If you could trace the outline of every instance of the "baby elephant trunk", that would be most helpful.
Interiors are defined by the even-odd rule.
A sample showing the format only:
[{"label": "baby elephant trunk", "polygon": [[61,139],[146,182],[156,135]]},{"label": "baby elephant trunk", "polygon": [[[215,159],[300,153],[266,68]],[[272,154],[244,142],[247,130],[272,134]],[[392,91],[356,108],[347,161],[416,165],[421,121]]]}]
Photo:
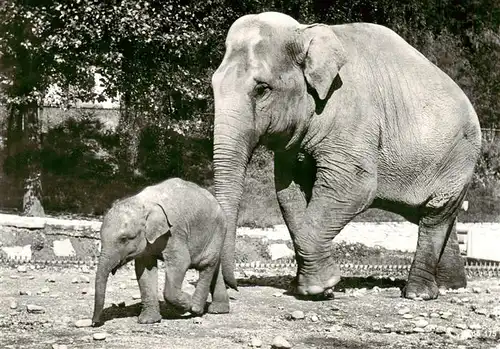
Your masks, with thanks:
[{"label": "baby elephant trunk", "polygon": [[105,296],[108,278],[111,271],[114,266],[108,258],[104,258],[100,257],[95,282],[95,295],[94,310],[92,320],[92,326],[97,327],[103,324],[101,317],[104,305],[105,300]]}]

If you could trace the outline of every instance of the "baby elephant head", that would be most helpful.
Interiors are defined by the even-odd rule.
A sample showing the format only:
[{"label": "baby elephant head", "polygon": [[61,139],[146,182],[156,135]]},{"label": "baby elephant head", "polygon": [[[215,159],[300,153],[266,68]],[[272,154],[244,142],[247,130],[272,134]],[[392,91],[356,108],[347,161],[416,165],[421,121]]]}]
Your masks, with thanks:
[{"label": "baby elephant head", "polygon": [[170,232],[172,225],[163,206],[159,204],[142,204],[133,198],[129,198],[115,203],[105,216],[101,228],[101,251],[96,275],[95,288],[95,301],[93,322],[94,326],[100,323],[100,316],[103,308],[107,281],[110,272],[114,274],[123,265],[141,255],[149,253],[155,250],[150,246],[162,237],[167,237]]}]

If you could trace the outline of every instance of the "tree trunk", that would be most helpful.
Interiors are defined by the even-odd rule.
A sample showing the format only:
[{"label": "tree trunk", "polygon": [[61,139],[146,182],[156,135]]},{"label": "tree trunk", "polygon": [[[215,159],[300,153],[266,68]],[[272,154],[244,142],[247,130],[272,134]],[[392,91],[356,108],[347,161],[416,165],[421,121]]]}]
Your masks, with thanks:
[{"label": "tree trunk", "polygon": [[38,114],[38,106],[36,102],[19,105],[12,105],[10,109],[8,131],[8,155],[16,162],[14,174],[18,182],[18,185],[23,187],[24,191],[22,207],[22,214],[28,216],[39,216],[43,217],[45,214],[42,204],[41,165],[40,161],[41,139],[41,131],[40,122]]},{"label": "tree trunk", "polygon": [[121,160],[121,169],[122,173],[135,173],[137,169],[139,148],[140,136],[142,128],[142,123],[140,119],[141,118],[136,109],[133,105],[127,93],[125,95],[121,102],[120,117],[117,131],[120,138],[120,144],[122,149]]}]

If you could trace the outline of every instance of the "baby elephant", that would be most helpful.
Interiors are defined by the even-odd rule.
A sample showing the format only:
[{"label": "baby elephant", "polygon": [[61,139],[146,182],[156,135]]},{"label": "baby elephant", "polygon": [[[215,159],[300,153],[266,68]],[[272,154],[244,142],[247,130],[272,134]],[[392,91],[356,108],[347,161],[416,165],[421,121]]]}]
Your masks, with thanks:
[{"label": "baby elephant", "polygon": [[[158,298],[157,259],[165,261],[165,278],[164,297],[166,302],[183,312],[188,311],[198,315],[203,313],[209,290],[212,295],[212,303],[208,309],[209,313],[229,313],[229,300],[225,285],[237,290],[235,277],[230,266],[220,265],[226,231],[225,216],[216,199],[206,190],[193,183],[176,178],[172,178],[158,184],[147,187],[135,195],[115,202],[104,218],[100,233],[102,246],[95,281],[95,302],[92,322],[93,326],[101,326],[101,315],[104,304],[107,280],[110,272],[114,275],[118,268],[135,259],[135,270],[142,300],[142,310],[138,319],[139,323],[153,323],[161,321]],[[193,297],[182,291],[181,287],[185,274],[190,267],[199,270],[199,279]]]}]

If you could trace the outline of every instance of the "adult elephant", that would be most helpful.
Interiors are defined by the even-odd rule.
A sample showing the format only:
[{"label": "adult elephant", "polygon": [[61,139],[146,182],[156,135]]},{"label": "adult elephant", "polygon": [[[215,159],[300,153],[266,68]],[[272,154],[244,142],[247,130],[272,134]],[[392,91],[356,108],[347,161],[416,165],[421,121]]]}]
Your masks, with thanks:
[{"label": "adult elephant", "polygon": [[335,285],[340,279],[339,270],[332,260],[332,239],[357,215],[370,207],[380,208],[397,213],[419,226],[417,248],[403,297],[432,299],[438,296],[438,286],[459,287],[467,285],[456,236],[456,218],[480,153],[481,135],[478,119],[467,97],[450,78],[394,32],[380,25],[361,23],[328,26],[319,24],[303,25],[282,13],[268,12],[244,16],[235,21],[227,33],[225,57],[212,78],[215,101],[214,162],[216,196],[227,214],[229,226],[225,255],[234,259],[235,233],[238,207],[242,194],[246,167],[256,146],[262,143],[274,152],[275,183],[279,204],[294,245],[298,267],[295,283],[299,295],[316,295]]}]

